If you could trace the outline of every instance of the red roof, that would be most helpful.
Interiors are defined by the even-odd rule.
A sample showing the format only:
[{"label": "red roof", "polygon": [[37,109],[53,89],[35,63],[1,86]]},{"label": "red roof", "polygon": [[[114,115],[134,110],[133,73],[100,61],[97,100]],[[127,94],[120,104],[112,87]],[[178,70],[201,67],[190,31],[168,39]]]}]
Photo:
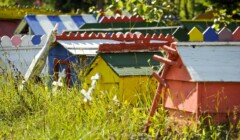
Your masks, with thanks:
[{"label": "red roof", "polygon": [[126,34],[120,33],[111,33],[113,34],[105,33],[99,33],[97,34],[93,33],[89,34],[85,32],[81,33],[79,32],[75,34],[71,32],[68,35],[65,31],[63,34],[56,36],[57,41],[58,40],[92,40],[108,40],[119,41],[119,43],[107,43],[99,44],[98,52],[102,53],[117,52],[122,52],[149,51],[157,51],[162,47],[165,45],[170,45],[174,40],[174,38],[170,35],[165,36],[162,34],[158,35],[154,34],[152,35],[148,34],[144,36],[143,34],[129,33],[124,33]]}]

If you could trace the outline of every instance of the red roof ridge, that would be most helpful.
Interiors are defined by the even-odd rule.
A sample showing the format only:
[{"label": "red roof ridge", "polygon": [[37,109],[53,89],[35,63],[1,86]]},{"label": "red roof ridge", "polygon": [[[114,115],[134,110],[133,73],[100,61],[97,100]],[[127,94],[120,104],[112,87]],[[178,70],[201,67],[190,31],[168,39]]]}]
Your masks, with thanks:
[{"label": "red roof ridge", "polygon": [[154,35],[146,34],[144,37],[144,34],[140,33],[129,33],[131,32],[124,33],[120,32],[116,33],[109,34],[111,33],[99,33],[97,34],[93,32],[89,34],[86,32],[80,33],[82,32],[77,32],[75,35],[73,32],[69,32],[68,34],[65,32],[64,31],[61,35],[57,35],[56,38],[58,40],[83,40],[100,39],[112,40],[121,41],[134,41],[137,43],[145,42],[146,43],[150,41],[151,40],[167,41],[172,42],[174,41],[174,38],[169,34],[168,33],[165,37],[163,34],[160,34],[159,36],[156,34],[152,34]]}]

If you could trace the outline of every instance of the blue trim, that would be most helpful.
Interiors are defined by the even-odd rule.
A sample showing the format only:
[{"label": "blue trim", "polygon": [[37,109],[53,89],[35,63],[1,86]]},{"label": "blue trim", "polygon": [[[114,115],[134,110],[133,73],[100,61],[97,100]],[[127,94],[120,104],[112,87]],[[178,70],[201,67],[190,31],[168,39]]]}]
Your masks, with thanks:
[{"label": "blue trim", "polygon": [[39,45],[41,43],[41,39],[42,35],[34,35],[31,40],[34,45]]}]

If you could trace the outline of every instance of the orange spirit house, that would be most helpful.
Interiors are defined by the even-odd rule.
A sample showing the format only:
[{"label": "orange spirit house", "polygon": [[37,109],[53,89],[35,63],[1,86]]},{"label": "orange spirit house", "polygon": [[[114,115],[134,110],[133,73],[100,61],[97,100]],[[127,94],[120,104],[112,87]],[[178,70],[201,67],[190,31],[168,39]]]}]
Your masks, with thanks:
[{"label": "orange spirit house", "polygon": [[[162,103],[165,109],[169,111],[170,116],[179,120],[179,119],[184,121],[189,119],[198,121],[201,116],[211,116],[213,123],[222,123],[230,120],[233,124],[239,121],[240,113],[240,69],[239,71],[240,63],[240,29],[239,27],[232,32],[228,28],[223,28],[219,32],[215,32],[212,28],[208,28],[202,33],[194,27],[188,34],[189,36],[189,42],[177,42],[173,43],[169,46],[166,46],[168,55],[165,57],[154,55],[153,58],[158,61],[164,63],[164,66],[159,73],[154,72],[153,75],[159,82],[155,97],[153,101],[152,107],[150,112],[150,116],[153,116],[161,96],[162,98]],[[148,123],[145,128],[149,128],[150,118],[149,118]]]}]

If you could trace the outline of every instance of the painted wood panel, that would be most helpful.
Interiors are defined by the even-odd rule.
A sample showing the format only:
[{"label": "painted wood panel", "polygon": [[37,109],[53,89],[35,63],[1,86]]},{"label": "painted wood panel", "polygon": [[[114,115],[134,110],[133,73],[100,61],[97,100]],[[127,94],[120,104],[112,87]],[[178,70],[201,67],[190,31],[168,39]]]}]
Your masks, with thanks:
[{"label": "painted wood panel", "polygon": [[188,41],[189,39],[188,30],[186,29],[181,28],[177,28],[173,33],[174,38],[178,41]]},{"label": "painted wood panel", "polygon": [[137,102],[138,99],[145,99],[146,96],[151,96],[152,98],[154,94],[157,87],[157,82],[155,78],[147,76],[127,76],[125,77],[120,77],[120,88],[119,86],[120,94],[120,99],[124,100],[122,101],[126,100],[129,102],[133,103],[133,104]]},{"label": "painted wood panel", "polygon": [[[2,46],[0,50],[0,56],[3,61],[6,64],[4,65],[9,65],[9,69],[10,67],[12,71],[13,70],[11,66],[12,65],[14,65],[15,69],[19,70],[18,71],[24,75],[26,72],[36,54],[39,52],[45,43],[46,41],[46,35],[42,36],[33,35],[35,36],[30,35],[26,35],[22,36],[18,35],[15,35],[10,38],[11,37],[5,36],[1,37],[1,40],[0,45]],[[42,73],[45,75],[47,75],[47,66],[46,64]]]},{"label": "painted wood panel", "polygon": [[240,41],[240,27],[237,27],[232,34],[232,40],[235,41]]},{"label": "painted wood panel", "polygon": [[228,29],[225,27],[224,27],[219,31],[218,35],[219,37],[219,41],[231,41],[232,39],[232,32]]},{"label": "painted wood panel", "polygon": [[203,32],[204,40],[205,41],[218,41],[218,35],[215,31],[215,30],[210,27],[209,27]]},{"label": "painted wood panel", "polygon": [[188,34],[189,36],[189,41],[203,41],[203,35],[202,34],[197,27],[193,27],[189,32]]},{"label": "painted wood panel", "polygon": [[240,110],[238,107],[240,106],[240,98],[238,98],[240,91],[240,82],[203,82],[205,83],[200,83],[202,87],[201,92],[198,93],[201,94],[201,108],[202,112],[217,113],[224,113],[226,114],[230,112],[239,112]]},{"label": "painted wood panel", "polygon": [[196,83],[192,82],[181,81],[173,80],[167,80],[168,88],[166,91],[164,98],[164,107],[177,110],[179,111],[183,111],[195,113],[197,112],[197,94]]},{"label": "painted wood panel", "polygon": [[[0,56],[3,61],[4,59],[4,63],[8,65],[10,65],[9,62],[10,62],[12,66],[13,64],[15,68],[24,75],[26,72],[32,61],[35,56],[39,51],[42,48],[38,47],[36,47],[31,49],[27,49],[17,50],[18,49],[12,50],[14,49],[5,51],[0,49]],[[43,71],[43,74],[47,75],[47,65],[45,65],[45,67]]]},{"label": "painted wood panel", "polygon": [[94,62],[90,67],[89,74],[87,74],[86,78],[86,82],[90,84],[91,82],[91,77],[95,75],[97,73],[99,73],[101,77],[99,83],[100,81],[100,85],[101,83],[103,87],[105,83],[109,83],[113,84],[115,83],[119,83],[119,78],[106,63],[101,57],[97,57],[99,58],[96,58]]},{"label": "painted wood panel", "polygon": [[11,37],[6,36],[2,36],[0,39],[1,40],[0,45],[5,48],[9,48],[16,49],[16,47],[20,47],[21,50],[21,48],[32,47],[42,45],[46,42],[46,37],[48,36],[44,35],[43,36],[41,35],[26,35],[22,36],[18,35],[15,35]]}]

